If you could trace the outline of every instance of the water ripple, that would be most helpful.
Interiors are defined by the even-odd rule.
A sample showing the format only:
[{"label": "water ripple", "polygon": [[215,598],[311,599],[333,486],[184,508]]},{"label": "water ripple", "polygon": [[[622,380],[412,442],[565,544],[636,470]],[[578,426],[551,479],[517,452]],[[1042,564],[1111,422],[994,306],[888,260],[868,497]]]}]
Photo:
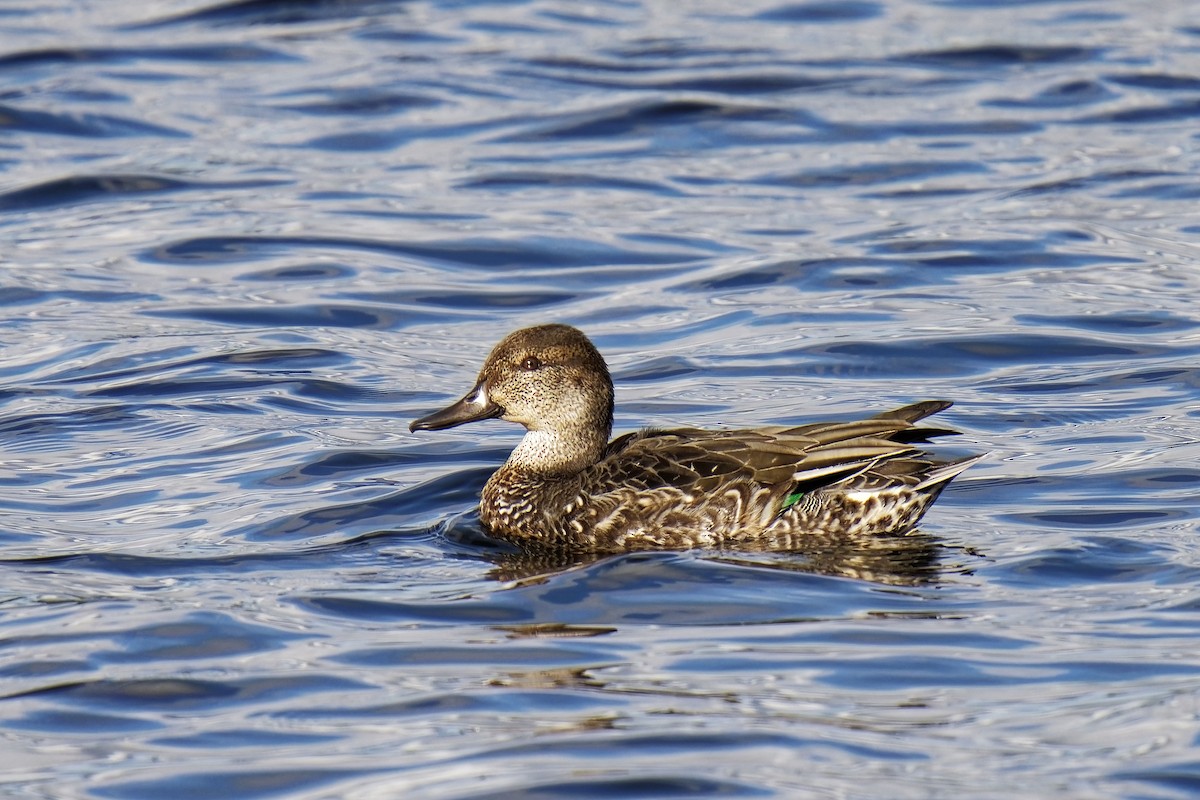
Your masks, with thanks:
[{"label": "water ripple", "polygon": [[0,104],[0,129],[29,133],[88,138],[129,137],[187,137],[185,132],[140,120],[100,114],[62,114],[20,107],[8,104]]}]

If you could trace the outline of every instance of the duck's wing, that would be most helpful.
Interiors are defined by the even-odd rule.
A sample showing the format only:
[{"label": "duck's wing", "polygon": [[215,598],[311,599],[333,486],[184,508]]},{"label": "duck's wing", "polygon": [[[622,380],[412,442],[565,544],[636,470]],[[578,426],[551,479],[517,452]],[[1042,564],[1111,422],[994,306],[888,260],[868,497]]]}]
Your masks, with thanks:
[{"label": "duck's wing", "polygon": [[670,487],[702,494],[734,483],[750,481],[761,487],[790,492],[807,491],[842,480],[886,462],[918,453],[913,443],[953,431],[914,427],[915,422],[950,405],[944,401],[927,401],[859,421],[818,423],[794,427],[777,427],[753,430],[709,431],[690,429],[644,431],[619,437],[610,444],[604,459],[592,469],[597,486],[623,487],[644,490]]}]

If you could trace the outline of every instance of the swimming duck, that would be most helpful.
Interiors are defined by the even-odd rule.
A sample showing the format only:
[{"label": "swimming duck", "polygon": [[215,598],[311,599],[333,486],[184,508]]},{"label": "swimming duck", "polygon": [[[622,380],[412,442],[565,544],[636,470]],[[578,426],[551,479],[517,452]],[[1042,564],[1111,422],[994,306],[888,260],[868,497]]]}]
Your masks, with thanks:
[{"label": "swimming duck", "polygon": [[752,545],[759,548],[792,549],[816,536],[835,537],[902,533],[913,528],[947,484],[981,456],[951,461],[934,461],[913,445],[954,430],[915,427],[915,423],[952,405],[942,400],[919,402],[858,421],[756,428],[751,430],[648,429],[609,439],[613,421],[613,384],[604,359],[583,332],[565,324],[547,324],[515,331],[490,352],[474,387],[455,404],[411,422],[410,431],[438,430],[497,417],[523,425],[527,432],[506,461],[488,480],[481,493],[480,520],[492,535],[515,544],[560,550],[616,551]]}]

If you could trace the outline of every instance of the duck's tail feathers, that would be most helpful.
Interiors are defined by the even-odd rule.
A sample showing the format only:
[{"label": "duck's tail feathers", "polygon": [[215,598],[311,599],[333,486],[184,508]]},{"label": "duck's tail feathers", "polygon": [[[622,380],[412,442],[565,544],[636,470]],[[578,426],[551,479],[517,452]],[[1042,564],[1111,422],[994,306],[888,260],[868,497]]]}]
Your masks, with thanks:
[{"label": "duck's tail feathers", "polygon": [[927,400],[902,407],[875,415],[874,419],[897,419],[912,423],[947,409],[953,405],[952,401],[942,400]]},{"label": "duck's tail feathers", "polygon": [[945,484],[974,464],[984,458],[987,454],[985,453],[941,464],[933,469],[914,487],[915,491],[928,490],[939,487],[944,488]]}]

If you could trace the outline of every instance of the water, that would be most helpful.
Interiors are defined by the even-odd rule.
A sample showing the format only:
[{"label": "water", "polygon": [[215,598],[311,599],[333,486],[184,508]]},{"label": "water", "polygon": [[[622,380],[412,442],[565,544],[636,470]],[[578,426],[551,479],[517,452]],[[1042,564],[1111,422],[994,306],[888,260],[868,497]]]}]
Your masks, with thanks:
[{"label": "water", "polygon": [[[0,305],[0,561],[0,794],[28,798],[970,797],[1177,798],[1199,793],[1200,447],[1199,179],[1200,35],[1192,2],[691,2],[154,2],[59,2],[0,9]],[[479,488],[520,434],[502,423],[410,436],[406,423],[466,391],[490,345],[511,329],[552,319],[584,327],[608,357],[618,385],[618,431],[649,424],[752,425],[864,414],[931,396],[956,400],[944,421],[966,433],[943,452],[991,454],[954,483],[912,537],[789,553],[645,553],[553,565],[505,552],[482,537],[473,509]]]}]

